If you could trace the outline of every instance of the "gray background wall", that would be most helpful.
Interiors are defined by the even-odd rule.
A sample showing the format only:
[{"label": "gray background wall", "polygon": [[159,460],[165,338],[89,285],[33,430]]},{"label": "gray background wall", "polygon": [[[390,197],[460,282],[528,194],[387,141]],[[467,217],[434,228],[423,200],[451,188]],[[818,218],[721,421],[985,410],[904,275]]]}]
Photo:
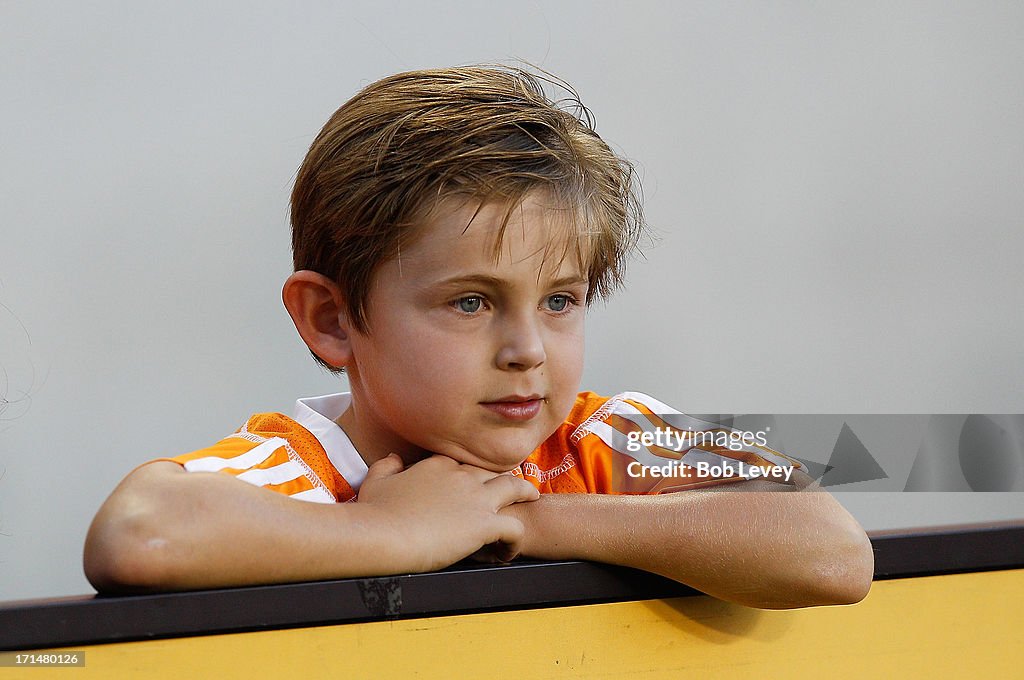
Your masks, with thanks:
[{"label": "gray background wall", "polygon": [[[629,289],[591,313],[585,386],[604,393],[639,389],[692,413],[1024,413],[1024,280],[1019,263],[1024,243],[1024,5],[992,2],[732,3],[355,3],[151,5],[71,2],[0,4],[0,393],[8,402],[0,413],[0,600],[91,592],[80,570],[81,545],[91,516],[120,478],[145,459],[197,449],[234,430],[251,411],[289,410],[295,397],[345,388],[313,366],[278,300],[290,260],[286,213],[291,178],[313,136],[333,110],[363,85],[398,70],[522,57],[575,84],[606,139],[637,162],[643,176],[648,217],[662,238],[631,271]],[[870,528],[1024,517],[1021,494],[845,493],[840,499]]]}]

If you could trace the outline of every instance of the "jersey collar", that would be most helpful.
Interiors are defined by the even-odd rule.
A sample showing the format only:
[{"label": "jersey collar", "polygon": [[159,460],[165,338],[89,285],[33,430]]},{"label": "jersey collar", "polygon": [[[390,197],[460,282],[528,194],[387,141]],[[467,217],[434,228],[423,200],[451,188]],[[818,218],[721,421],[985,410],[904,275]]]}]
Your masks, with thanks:
[{"label": "jersey collar", "polygon": [[344,431],[335,421],[351,405],[351,393],[346,392],[298,399],[295,406],[293,419],[314,435],[323,447],[331,463],[351,487],[356,492],[367,475],[368,467]]}]

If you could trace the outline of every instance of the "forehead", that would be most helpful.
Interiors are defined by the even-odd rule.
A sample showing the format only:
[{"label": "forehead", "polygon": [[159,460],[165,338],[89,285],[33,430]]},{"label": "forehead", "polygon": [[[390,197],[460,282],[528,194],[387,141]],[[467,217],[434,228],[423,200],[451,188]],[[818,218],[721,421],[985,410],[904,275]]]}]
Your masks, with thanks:
[{"label": "forehead", "polygon": [[453,196],[442,199],[424,216],[409,243],[401,248],[397,258],[402,269],[410,271],[468,269],[498,271],[531,271],[542,276],[574,272],[586,278],[589,260],[589,242],[579,225],[576,211],[558,205],[543,192],[531,192],[521,201],[511,203],[506,201],[482,201],[469,197]]},{"label": "forehead", "polygon": [[488,201],[459,196],[441,199],[419,219],[409,238],[402,243],[389,263],[404,278],[464,270],[491,274],[516,275],[531,272],[537,277],[562,277],[570,272],[587,279],[590,259],[590,246],[586,235],[580,227],[575,211],[557,205],[541,192],[531,192],[520,202]]}]

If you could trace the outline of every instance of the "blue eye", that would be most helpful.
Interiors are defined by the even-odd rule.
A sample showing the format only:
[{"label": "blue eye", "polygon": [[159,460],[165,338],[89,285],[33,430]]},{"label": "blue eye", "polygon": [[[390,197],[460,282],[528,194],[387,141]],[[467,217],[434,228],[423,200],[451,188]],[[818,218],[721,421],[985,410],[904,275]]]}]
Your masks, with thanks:
[{"label": "blue eye", "polygon": [[548,298],[548,303],[549,309],[556,312],[560,312],[565,310],[569,303],[569,298],[565,295],[553,295]]},{"label": "blue eye", "polygon": [[459,311],[469,314],[474,314],[480,310],[482,306],[482,299],[478,297],[466,297],[456,300],[455,305]]}]

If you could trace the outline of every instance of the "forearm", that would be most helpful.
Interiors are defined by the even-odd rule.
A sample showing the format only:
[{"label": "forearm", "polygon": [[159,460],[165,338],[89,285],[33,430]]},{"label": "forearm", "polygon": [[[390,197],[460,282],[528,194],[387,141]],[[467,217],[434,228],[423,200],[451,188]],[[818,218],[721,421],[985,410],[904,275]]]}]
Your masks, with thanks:
[{"label": "forearm", "polygon": [[396,573],[413,565],[402,565],[371,512],[355,503],[331,505],[298,501],[249,485],[226,475],[210,473],[185,473],[177,464],[157,462],[136,470],[112,495],[97,514],[86,540],[84,559],[86,575],[99,591],[120,591],[189,589]]},{"label": "forearm", "polygon": [[528,504],[539,496],[537,490],[525,480],[460,464],[443,456],[431,456],[405,469],[398,455],[391,455],[372,464],[359,490],[359,503],[319,504],[292,499],[221,473],[188,472],[173,462],[155,462],[138,468],[124,480],[98,512],[85,542],[84,567],[90,582],[100,591],[126,591],[187,589],[421,572],[445,567],[489,544],[500,543],[517,552],[524,533],[523,523],[499,512],[510,504]]},{"label": "forearm", "polygon": [[527,507],[514,506],[526,523],[527,531],[523,552],[527,555],[549,559],[585,559],[634,567],[657,573],[687,584],[716,597],[754,607],[779,608],[855,602],[863,598],[869,588],[874,565],[870,545],[858,523],[826,492],[734,492],[707,490],[652,496],[544,495],[539,502]]}]

